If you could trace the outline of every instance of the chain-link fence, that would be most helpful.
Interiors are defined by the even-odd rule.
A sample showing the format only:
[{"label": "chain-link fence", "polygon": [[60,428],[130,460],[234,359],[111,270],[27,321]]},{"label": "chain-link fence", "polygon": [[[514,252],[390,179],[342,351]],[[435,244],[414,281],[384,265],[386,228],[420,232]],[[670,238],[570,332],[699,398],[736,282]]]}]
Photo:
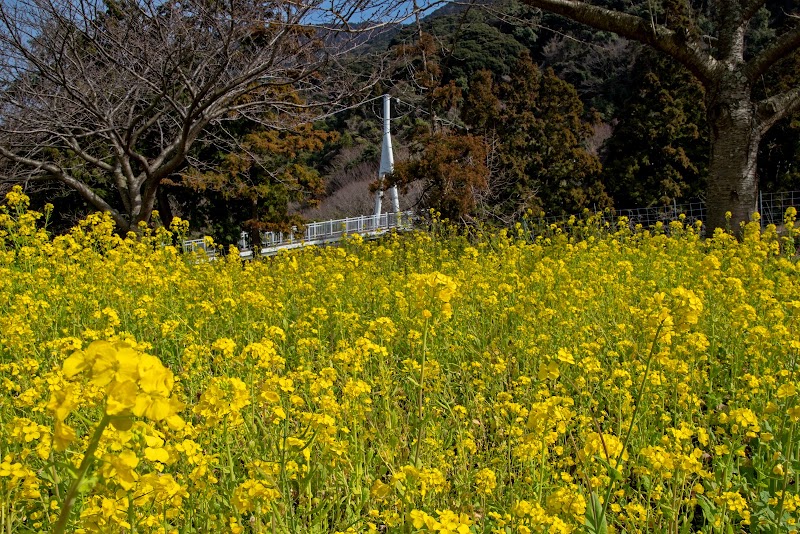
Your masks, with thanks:
[{"label": "chain-link fence", "polygon": [[[565,224],[573,217],[586,219],[591,216],[594,224],[598,226],[617,226],[621,217],[625,217],[630,228],[634,230],[638,227],[648,229],[662,223],[665,231],[669,232],[669,222],[680,220],[688,226],[706,220],[706,202],[702,199],[692,199],[681,203],[675,202],[671,205],[621,209],[610,209],[603,211],[590,211],[580,215],[551,216],[539,218],[530,218],[523,222],[527,231],[537,234],[554,224],[558,226]],[[775,193],[760,193],[758,209],[761,219],[762,228],[771,223],[779,227],[784,223],[784,216],[787,208],[792,207],[800,210],[800,190]]]},{"label": "chain-link fence", "polygon": [[784,223],[784,218],[787,208],[791,207],[800,208],[800,191],[786,191],[788,192],[770,193],[761,193],[759,196],[759,212],[761,216],[762,226],[770,224],[773,224],[779,227]]}]

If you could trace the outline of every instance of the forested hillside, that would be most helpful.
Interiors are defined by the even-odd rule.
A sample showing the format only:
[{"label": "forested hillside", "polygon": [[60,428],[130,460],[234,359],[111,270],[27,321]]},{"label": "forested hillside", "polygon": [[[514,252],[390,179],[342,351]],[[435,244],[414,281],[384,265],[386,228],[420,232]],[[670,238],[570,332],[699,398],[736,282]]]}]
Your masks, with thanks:
[{"label": "forested hillside", "polygon": [[[564,214],[582,210],[670,204],[706,195],[712,141],[706,83],[669,56],[608,31],[596,30],[515,0],[444,5],[436,11],[372,25],[354,11],[332,13],[333,24],[304,22],[308,12],[294,10],[291,31],[248,25],[257,8],[198,7],[210,21],[242,20],[240,29],[219,28],[199,38],[179,10],[144,2],[150,9],[80,0],[95,10],[92,21],[28,50],[18,22],[24,13],[31,33],[64,15],[56,2],[3,4],[3,21],[11,36],[5,40],[4,98],[0,158],[0,192],[22,181],[35,206],[52,203],[51,229],[68,228],[89,211],[110,211],[121,230],[152,222],[152,209],[166,222],[178,215],[189,220],[193,230],[233,243],[241,230],[286,229],[309,221],[371,213],[378,168],[381,132],[380,94],[391,94],[396,171],[389,181],[402,187],[403,208],[434,208],[453,220],[510,223],[524,213]],[[758,147],[756,171],[761,191],[800,189],[800,115],[796,112],[765,129]],[[599,0],[592,4],[641,17],[666,28],[690,27],[713,53],[720,13],[713,2],[667,1],[648,5]],[[770,0],[753,13],[743,36],[747,60],[798,32],[790,26],[799,6],[796,0]],[[753,98],[766,99],[800,82],[800,53],[789,47],[753,88]],[[51,92],[113,94],[103,102],[43,100],[39,79],[49,80]],[[123,35],[142,34],[141,49],[122,46]],[[165,48],[180,62],[146,55]],[[220,46],[214,35],[241,44],[236,50]],[[95,56],[101,47],[113,47],[113,54]],[[38,107],[25,107],[24,99],[39,100]]]}]

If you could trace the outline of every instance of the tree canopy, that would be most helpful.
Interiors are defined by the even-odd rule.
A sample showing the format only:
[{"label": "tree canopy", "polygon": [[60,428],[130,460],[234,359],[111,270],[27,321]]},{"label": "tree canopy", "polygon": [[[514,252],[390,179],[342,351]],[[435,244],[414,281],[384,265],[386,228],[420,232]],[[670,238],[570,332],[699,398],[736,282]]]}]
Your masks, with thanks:
[{"label": "tree canopy", "polygon": [[[192,227],[233,242],[241,229],[285,228],[302,223],[302,217],[359,215],[372,210],[368,183],[375,179],[381,131],[379,111],[357,103],[387,92],[402,99],[391,124],[398,164],[397,179],[421,178],[410,191],[452,218],[482,217],[510,224],[521,212],[574,213],[585,207],[635,207],[705,196],[711,206],[711,226],[725,225],[724,211],[734,212],[734,225],[755,211],[758,191],[798,187],[800,54],[790,45],[798,36],[797,1],[657,2],[503,0],[495,3],[449,4],[416,24],[392,25],[385,14],[424,8],[421,2],[300,2],[282,3],[128,0],[0,0],[0,177],[0,188],[22,181],[33,198],[57,203],[54,214],[76,219],[89,208],[110,212],[123,232],[148,219],[154,207],[168,220],[173,213],[192,219]],[[466,169],[462,177],[447,174],[457,167]],[[382,39],[368,38],[385,29]]]},{"label": "tree canopy", "polygon": [[518,216],[528,210],[567,213],[598,204],[602,208],[609,203],[599,179],[600,161],[586,150],[584,142],[592,133],[591,125],[582,119],[583,107],[573,87],[557,77],[551,69],[540,70],[524,52],[513,66],[512,75],[496,80],[489,71],[479,71],[472,80],[463,111],[464,120],[473,130],[485,136],[488,145],[494,147],[493,155],[494,176],[491,183],[492,193],[488,201],[493,205],[492,211],[501,218]]},{"label": "tree canopy", "polygon": [[[181,170],[193,145],[207,134],[210,126],[245,118],[278,130],[308,121],[308,111],[323,102],[329,107],[372,83],[371,79],[353,81],[339,61],[369,29],[365,16],[380,18],[385,9],[396,13],[398,5],[364,3],[346,0],[332,2],[275,0],[267,3],[242,0],[211,2],[204,0],[13,0],[0,3],[0,172],[6,181],[57,181],[75,190],[95,209],[109,212],[123,231],[149,219],[161,182]],[[355,20],[361,23],[359,31],[350,26]]]},{"label": "tree canopy", "polygon": [[[800,82],[758,96],[756,89],[762,79],[773,74],[781,62],[796,57],[800,43],[800,22],[796,2],[768,2],[764,0],[725,0],[693,3],[688,0],[671,0],[661,3],[648,2],[634,5],[633,9],[613,8],[578,0],[524,0],[527,4],[544,9],[601,30],[609,31],[644,44],[674,59],[690,71],[704,87],[707,117],[710,127],[711,154],[708,183],[708,225],[713,228],[726,226],[726,212],[731,212],[733,225],[747,220],[756,208],[758,190],[757,157],[760,141],[774,124],[800,109]],[[750,24],[767,11],[768,31],[752,32]]]},{"label": "tree canopy", "polygon": [[603,155],[606,161],[603,171],[603,182],[616,203],[622,207],[668,205],[680,199],[699,196],[705,189],[709,151],[708,130],[703,102],[703,88],[687,70],[667,57],[645,49],[637,58],[629,77],[632,93],[615,116],[617,122],[613,135],[605,145]]}]

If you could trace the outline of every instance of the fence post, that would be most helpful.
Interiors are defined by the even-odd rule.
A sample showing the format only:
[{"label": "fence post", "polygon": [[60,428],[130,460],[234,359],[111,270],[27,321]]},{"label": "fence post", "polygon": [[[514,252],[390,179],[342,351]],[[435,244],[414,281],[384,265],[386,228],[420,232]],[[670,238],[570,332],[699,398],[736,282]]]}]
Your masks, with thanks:
[{"label": "fence post", "polygon": [[758,200],[759,204],[758,208],[759,212],[759,216],[760,226],[763,233],[764,227],[764,223],[765,215],[763,207],[763,194],[761,190],[760,189],[758,193],[759,197]]}]

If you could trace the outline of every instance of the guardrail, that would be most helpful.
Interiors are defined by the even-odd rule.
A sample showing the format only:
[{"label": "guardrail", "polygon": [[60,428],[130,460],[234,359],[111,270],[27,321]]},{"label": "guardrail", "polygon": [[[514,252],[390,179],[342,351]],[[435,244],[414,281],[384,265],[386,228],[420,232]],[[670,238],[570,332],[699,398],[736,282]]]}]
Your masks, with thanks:
[{"label": "guardrail", "polygon": [[211,260],[215,259],[217,255],[217,249],[205,239],[201,238],[202,239],[183,240],[182,245],[183,253],[193,253],[203,251],[208,257]]},{"label": "guardrail", "polygon": [[376,237],[393,229],[406,230],[413,228],[414,215],[412,211],[393,213],[384,213],[378,216],[372,215],[309,223],[300,235],[294,232],[263,232],[260,236],[262,246],[258,252],[263,256],[273,255],[281,250],[285,250],[315,245],[324,245],[339,241],[346,235],[358,234],[365,237]]},{"label": "guardrail", "polygon": [[[384,213],[379,216],[369,215],[309,223],[302,232],[297,231],[283,232],[260,232],[261,246],[256,250],[250,243],[248,234],[244,231],[238,244],[240,257],[251,260],[255,255],[268,256],[275,255],[280,251],[310,246],[331,244],[341,240],[346,235],[358,234],[367,238],[373,238],[393,230],[409,230],[413,228],[415,216],[413,210],[395,213]],[[217,253],[214,247],[210,247],[203,238],[183,241],[183,252],[205,251],[210,259],[214,259]]]}]

